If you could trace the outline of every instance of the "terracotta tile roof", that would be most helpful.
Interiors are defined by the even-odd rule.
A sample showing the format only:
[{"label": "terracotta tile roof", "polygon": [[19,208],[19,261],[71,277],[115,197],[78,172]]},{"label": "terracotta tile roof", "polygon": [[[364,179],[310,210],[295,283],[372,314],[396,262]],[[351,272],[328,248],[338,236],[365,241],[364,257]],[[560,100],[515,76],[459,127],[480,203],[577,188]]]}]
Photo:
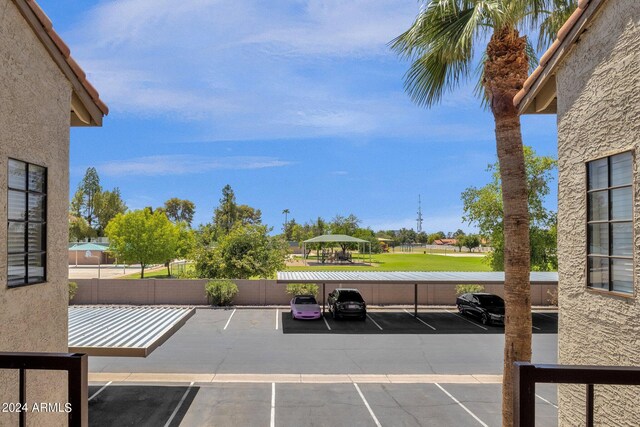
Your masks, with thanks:
[{"label": "terracotta tile roof", "polygon": [[546,52],[542,56],[538,66],[534,71],[527,79],[524,83],[523,87],[515,96],[513,102],[517,108],[521,102],[529,92],[530,88],[534,85],[546,69],[549,64],[549,61],[559,49],[563,42],[579,20],[583,13],[591,3],[596,3],[598,0],[579,0],[577,8],[559,30],[556,39]]},{"label": "terracotta tile roof", "polygon": [[101,100],[97,91],[86,78],[86,74],[73,58],[70,53],[70,49],[54,29],[51,21],[35,0],[26,0],[26,3],[38,19],[44,30],[51,39],[68,64],[80,83],[84,87],[94,103],[104,115],[108,114],[109,110],[106,104]]}]

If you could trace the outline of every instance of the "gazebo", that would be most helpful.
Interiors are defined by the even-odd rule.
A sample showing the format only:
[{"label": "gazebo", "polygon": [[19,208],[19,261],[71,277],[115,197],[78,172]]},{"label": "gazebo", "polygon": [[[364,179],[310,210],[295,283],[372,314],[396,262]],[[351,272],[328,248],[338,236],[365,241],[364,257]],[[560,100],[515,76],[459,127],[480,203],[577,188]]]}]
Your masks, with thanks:
[{"label": "gazebo", "polygon": [[371,260],[371,244],[369,241],[351,236],[339,234],[328,234],[319,236],[303,241],[303,255],[306,263],[307,254],[306,249],[306,244],[330,243],[349,244],[354,243],[358,245],[358,250],[364,262],[365,250],[368,246],[369,263]]},{"label": "gazebo", "polygon": [[103,253],[108,251],[108,246],[89,242],[85,243],[77,243],[70,246],[68,250],[75,252],[76,266],[77,268],[78,264],[78,252],[84,252],[86,257],[93,257],[92,253],[97,251],[98,265],[98,277],[100,277],[101,266]]}]

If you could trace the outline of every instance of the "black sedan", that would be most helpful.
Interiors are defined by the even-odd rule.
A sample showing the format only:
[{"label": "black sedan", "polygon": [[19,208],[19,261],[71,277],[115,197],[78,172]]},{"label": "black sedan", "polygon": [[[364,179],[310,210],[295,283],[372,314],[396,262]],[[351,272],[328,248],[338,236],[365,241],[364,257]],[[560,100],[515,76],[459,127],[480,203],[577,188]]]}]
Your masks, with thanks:
[{"label": "black sedan", "polygon": [[460,313],[474,316],[480,319],[483,324],[500,323],[504,323],[505,307],[504,300],[499,296],[487,293],[467,293],[460,296],[456,299],[456,304]]},{"label": "black sedan", "polygon": [[346,317],[355,317],[366,321],[366,304],[360,292],[356,289],[339,288],[331,292],[328,297],[327,304],[333,318],[336,319]]}]

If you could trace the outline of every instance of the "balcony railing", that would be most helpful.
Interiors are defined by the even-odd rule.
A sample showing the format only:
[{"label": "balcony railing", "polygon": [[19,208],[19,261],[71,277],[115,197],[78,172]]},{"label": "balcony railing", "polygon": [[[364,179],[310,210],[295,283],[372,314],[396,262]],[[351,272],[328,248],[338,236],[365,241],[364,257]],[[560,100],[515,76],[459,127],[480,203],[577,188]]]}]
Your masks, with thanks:
[{"label": "balcony railing", "polygon": [[[88,359],[86,354],[56,353],[26,353],[0,352],[0,369],[19,369],[19,402],[21,408],[28,404],[26,397],[26,379],[27,371],[34,370],[57,371],[68,371],[68,401],[70,408],[68,415],[68,427],[86,427],[88,423]],[[28,411],[19,410],[19,427],[26,427],[26,416]]]},{"label": "balcony railing", "polygon": [[514,389],[514,427],[533,427],[535,423],[535,383],[578,384],[586,384],[586,427],[594,427],[594,385],[598,384],[619,385],[640,385],[640,367],[600,366],[582,366],[533,364],[525,362],[515,362]]}]

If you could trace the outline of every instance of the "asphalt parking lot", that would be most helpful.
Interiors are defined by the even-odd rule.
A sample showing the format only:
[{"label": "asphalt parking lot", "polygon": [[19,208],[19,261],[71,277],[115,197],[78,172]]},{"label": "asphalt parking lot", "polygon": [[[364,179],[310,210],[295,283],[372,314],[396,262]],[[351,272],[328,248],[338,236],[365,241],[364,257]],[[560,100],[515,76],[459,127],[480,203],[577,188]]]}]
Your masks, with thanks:
[{"label": "asphalt parking lot", "polygon": [[[410,310],[370,310],[367,320],[334,320],[328,315],[316,321],[292,320],[288,309],[231,309],[198,309],[182,328],[146,358],[118,357],[89,357],[90,425],[95,426],[133,425],[138,426],[332,426],[349,424],[356,426],[497,426],[501,424],[501,379],[504,338],[502,326],[484,325],[472,318],[461,316],[454,310],[421,310],[417,319]],[[557,314],[550,312],[533,313],[533,363],[555,363],[557,359]],[[550,384],[537,387],[537,426],[556,426],[556,388]]]},{"label": "asphalt parking lot", "polygon": [[[501,426],[500,384],[479,385],[459,384],[388,384],[366,383],[309,384],[265,383],[185,384],[125,385],[111,384],[105,388],[99,383],[89,388],[90,425],[98,427],[109,426],[272,426],[371,426]],[[556,390],[554,386],[538,387],[536,406],[536,426],[557,426]]]},{"label": "asphalt parking lot", "polygon": [[[333,320],[326,314],[324,320],[309,320],[292,321],[288,310],[264,309],[198,309],[185,325],[146,358],[106,357],[89,357],[89,372],[228,373],[333,374],[500,374],[502,370],[502,355],[504,338],[502,326],[484,326],[475,319],[461,316],[454,310],[420,312],[418,320],[406,311],[371,310],[366,321],[352,320]],[[557,359],[557,314],[546,312],[533,314],[533,360],[537,363],[555,363]]]}]

